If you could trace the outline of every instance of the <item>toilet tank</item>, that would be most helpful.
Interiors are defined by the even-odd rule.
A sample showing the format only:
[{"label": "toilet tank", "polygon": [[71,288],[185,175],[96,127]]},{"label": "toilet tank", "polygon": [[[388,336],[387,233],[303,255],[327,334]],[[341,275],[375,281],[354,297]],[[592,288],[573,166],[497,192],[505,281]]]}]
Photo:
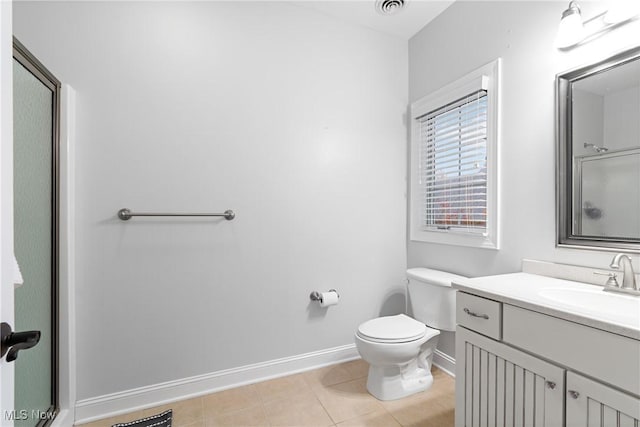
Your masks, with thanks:
[{"label": "toilet tank", "polygon": [[451,282],[456,279],[463,279],[466,277],[446,272],[425,268],[412,268],[407,270],[408,284],[408,290],[413,316],[415,319],[424,323],[430,327],[446,331],[454,331],[456,323],[455,309],[456,302],[455,298],[456,294],[456,290],[451,287]]}]

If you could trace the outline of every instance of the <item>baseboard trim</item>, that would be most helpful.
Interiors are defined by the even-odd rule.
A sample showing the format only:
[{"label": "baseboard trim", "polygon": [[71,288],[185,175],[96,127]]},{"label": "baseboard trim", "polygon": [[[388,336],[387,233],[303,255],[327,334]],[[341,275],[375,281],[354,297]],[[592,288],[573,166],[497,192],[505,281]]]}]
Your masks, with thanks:
[{"label": "baseboard trim", "polygon": [[455,359],[437,349],[434,351],[433,364],[448,374],[453,377],[455,377]]},{"label": "baseboard trim", "polygon": [[245,366],[138,388],[116,393],[78,401],[76,405],[76,425],[160,405],[174,401],[195,397],[235,387],[275,378],[352,360],[360,358],[355,345],[347,345]]}]

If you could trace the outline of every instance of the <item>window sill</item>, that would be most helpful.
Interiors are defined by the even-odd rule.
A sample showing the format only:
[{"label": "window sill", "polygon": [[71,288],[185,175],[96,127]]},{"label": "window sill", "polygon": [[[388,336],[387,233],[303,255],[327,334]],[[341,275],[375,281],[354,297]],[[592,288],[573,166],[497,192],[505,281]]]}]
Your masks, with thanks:
[{"label": "window sill", "polygon": [[456,246],[470,247],[493,250],[499,250],[499,245],[497,239],[493,236],[462,234],[458,234],[445,231],[440,232],[436,231],[413,231],[410,236],[410,240],[414,242],[441,244]]}]

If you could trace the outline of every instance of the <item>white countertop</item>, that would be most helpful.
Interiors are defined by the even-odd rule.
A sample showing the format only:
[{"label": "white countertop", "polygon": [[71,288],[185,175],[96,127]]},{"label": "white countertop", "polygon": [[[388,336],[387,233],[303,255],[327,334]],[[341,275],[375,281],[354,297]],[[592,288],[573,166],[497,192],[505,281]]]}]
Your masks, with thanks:
[{"label": "white countertop", "polygon": [[[527,273],[514,273],[468,279],[457,279],[453,281],[453,287],[461,291],[492,299],[566,320],[640,340],[640,297],[631,296],[602,291],[603,287],[599,286]],[[577,297],[574,301],[562,301],[547,297],[549,294],[564,293],[570,294],[577,291],[577,296],[586,295],[592,303],[582,304]]]}]

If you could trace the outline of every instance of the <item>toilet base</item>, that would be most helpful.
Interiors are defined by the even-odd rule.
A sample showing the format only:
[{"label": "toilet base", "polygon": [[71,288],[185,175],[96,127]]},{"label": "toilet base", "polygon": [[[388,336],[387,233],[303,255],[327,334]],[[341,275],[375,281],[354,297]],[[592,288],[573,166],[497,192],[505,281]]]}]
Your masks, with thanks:
[{"label": "toilet base", "polygon": [[431,387],[433,383],[433,377],[430,371],[426,369],[418,367],[416,362],[414,361],[405,366],[370,366],[367,381],[367,390],[376,398],[383,401],[400,399],[419,392],[425,391]]}]

